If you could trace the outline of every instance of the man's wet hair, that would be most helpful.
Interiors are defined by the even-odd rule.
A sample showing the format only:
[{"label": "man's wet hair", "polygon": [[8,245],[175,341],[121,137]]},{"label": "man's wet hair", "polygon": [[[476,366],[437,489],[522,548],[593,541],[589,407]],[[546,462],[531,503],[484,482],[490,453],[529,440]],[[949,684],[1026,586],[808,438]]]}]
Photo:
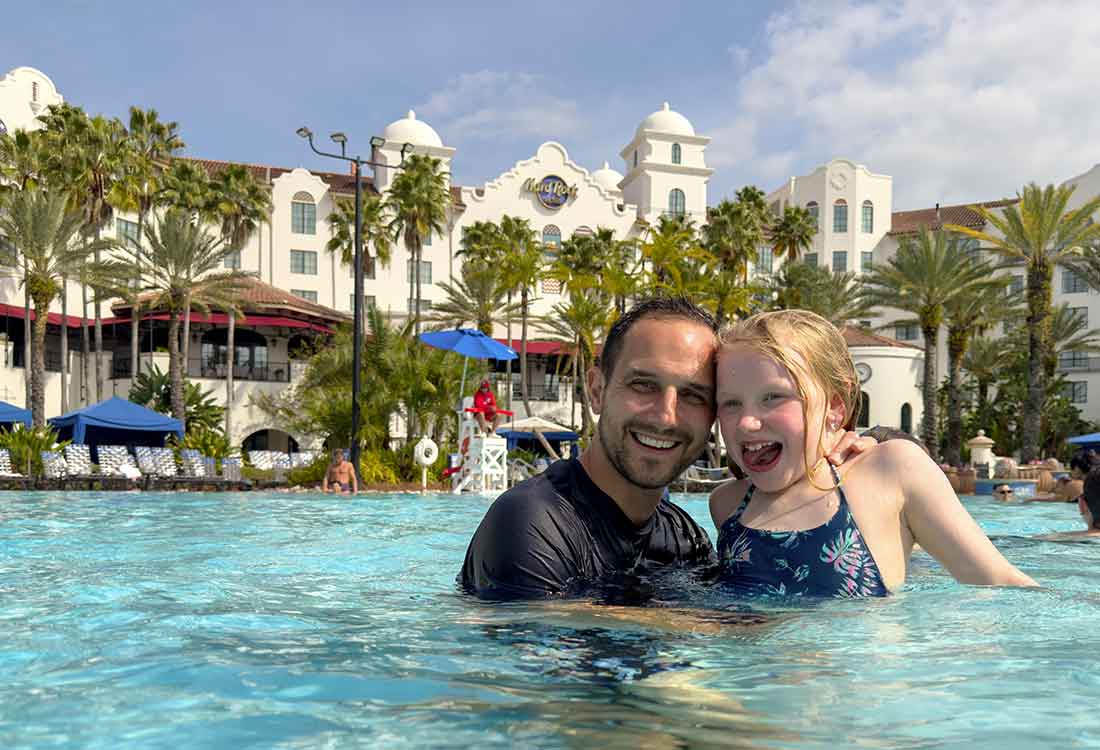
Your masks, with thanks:
[{"label": "man's wet hair", "polygon": [[609,379],[613,374],[615,365],[623,347],[626,336],[635,323],[646,318],[677,318],[697,323],[710,329],[717,335],[718,325],[713,315],[684,296],[655,296],[639,302],[617,319],[611,328],[605,340],[599,363],[604,378]]},{"label": "man's wet hair", "polygon": [[1093,464],[1088,454],[1084,451],[1080,451],[1071,457],[1069,462],[1069,466],[1071,469],[1075,468],[1083,474],[1087,474],[1091,469]]},{"label": "man's wet hair", "polygon": [[1093,521],[1093,528],[1100,528],[1100,465],[1090,469],[1083,482],[1083,497],[1086,505],[1091,513]]}]

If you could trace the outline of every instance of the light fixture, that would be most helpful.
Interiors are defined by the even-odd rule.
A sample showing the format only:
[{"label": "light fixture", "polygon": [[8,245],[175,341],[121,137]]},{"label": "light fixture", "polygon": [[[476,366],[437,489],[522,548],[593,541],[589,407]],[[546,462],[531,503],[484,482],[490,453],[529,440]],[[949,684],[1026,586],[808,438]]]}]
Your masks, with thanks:
[{"label": "light fixture", "polygon": [[370,144],[372,148],[380,148],[384,146],[386,141],[383,137],[377,136],[372,136],[370,139]]},{"label": "light fixture", "polygon": [[296,132],[297,135],[302,138],[310,138],[312,135],[312,131],[307,127],[304,126],[297,129]]},{"label": "light fixture", "polygon": [[336,143],[343,145],[347,143],[347,136],[342,132],[335,132],[330,135],[330,140]]}]

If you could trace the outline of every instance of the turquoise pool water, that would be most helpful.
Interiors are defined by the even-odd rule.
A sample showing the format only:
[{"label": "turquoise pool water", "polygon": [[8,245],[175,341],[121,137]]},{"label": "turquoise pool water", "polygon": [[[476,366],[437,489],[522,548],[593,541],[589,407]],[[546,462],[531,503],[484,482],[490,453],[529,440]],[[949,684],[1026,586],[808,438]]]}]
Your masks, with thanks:
[{"label": "turquoise pool water", "polygon": [[[1037,592],[960,587],[928,558],[918,558],[907,590],[887,600],[825,603],[802,609],[761,610],[762,623],[742,625],[710,591],[688,591],[682,603],[702,612],[693,616],[666,609],[568,608],[526,604],[487,606],[458,595],[453,584],[468,540],[489,502],[485,498],[401,495],[343,498],[292,494],[0,494],[0,748],[309,748],[538,747],[542,748],[807,747],[1100,747],[1100,673],[1095,634],[1100,623],[1100,545],[1031,541],[1026,535],[1079,527],[1074,505],[998,505],[988,498],[967,498],[967,505],[1006,555],[1047,587]],[[709,529],[704,497],[680,496],[682,503]],[[618,618],[649,616],[642,624]]]}]

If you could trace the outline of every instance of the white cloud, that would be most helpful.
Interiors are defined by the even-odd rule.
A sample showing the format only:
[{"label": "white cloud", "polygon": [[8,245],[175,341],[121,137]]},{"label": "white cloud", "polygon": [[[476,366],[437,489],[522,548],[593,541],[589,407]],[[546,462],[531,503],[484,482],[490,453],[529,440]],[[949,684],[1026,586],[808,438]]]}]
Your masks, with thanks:
[{"label": "white cloud", "polygon": [[440,132],[445,134],[446,142],[476,139],[489,140],[534,137],[559,138],[582,132],[582,122],[576,101],[559,97],[549,91],[550,82],[536,74],[483,71],[460,74],[439,91],[434,92],[417,110]]},{"label": "white cloud", "polygon": [[1100,159],[1092,134],[1100,116],[1100,97],[1095,97],[1095,76],[1100,67],[1100,18],[1091,0],[1067,0],[1049,5],[1018,0],[959,0],[955,2],[908,2],[897,6],[850,2],[800,5],[769,20],[761,62],[742,75],[732,105],[732,124],[710,129],[715,138],[707,154],[716,167],[735,167],[738,182],[756,181],[769,190],[788,175],[775,176],[786,163],[805,171],[833,157],[845,156],[894,177],[895,207],[904,208],[1000,197],[1011,194],[1027,181],[1058,182],[1082,171]]}]

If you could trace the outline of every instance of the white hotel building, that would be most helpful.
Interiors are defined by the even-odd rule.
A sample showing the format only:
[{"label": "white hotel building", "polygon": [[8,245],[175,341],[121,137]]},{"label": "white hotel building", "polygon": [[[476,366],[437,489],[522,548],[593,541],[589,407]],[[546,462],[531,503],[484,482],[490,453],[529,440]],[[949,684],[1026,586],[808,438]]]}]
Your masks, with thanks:
[{"label": "white hotel building", "polygon": [[[500,175],[480,186],[450,185],[452,199],[445,235],[428,238],[423,249],[422,297],[429,305],[444,298],[436,285],[458,274],[462,229],[478,221],[498,221],[504,214],[528,219],[551,253],[565,239],[607,226],[621,239],[638,237],[663,213],[688,215],[701,224],[707,219],[709,169],[704,155],[710,138],[697,134],[689,120],[665,104],[642,120],[619,154],[622,173],[604,163],[593,171],[571,160],[564,145],[550,141]],[[233,439],[255,447],[283,448],[289,444],[314,445],[321,435],[286,435],[248,406],[250,391],[282,389],[296,380],[302,364],[294,359],[295,337],[317,335],[350,316],[354,294],[350,270],[323,249],[330,236],[326,220],[337,197],[349,197],[355,187],[351,175],[249,164],[250,171],[272,192],[272,213],[240,253],[239,266],[256,274],[259,284],[249,295],[258,305],[244,355],[238,347]],[[817,208],[822,223],[810,259],[837,269],[858,270],[869,262],[882,261],[896,250],[898,234],[936,223],[937,211],[892,212],[892,178],[838,158],[770,193],[769,200],[776,209],[791,203]],[[864,378],[870,423],[917,428],[920,418],[920,334],[897,328],[892,336],[850,337],[851,350]],[[0,129],[32,128],[47,105],[62,101],[53,82],[41,72],[24,66],[0,78]],[[0,280],[0,338],[5,345],[0,363],[0,399],[23,403],[22,293],[15,278]],[[429,124],[409,112],[381,130],[386,144],[373,150],[371,161],[396,165],[403,144],[442,160],[448,172],[456,153]],[[570,424],[571,384],[560,379],[554,364],[556,344],[534,341],[530,376],[536,414]],[[193,326],[188,376],[224,399],[224,327],[217,315]],[[379,267],[365,282],[366,301],[398,317],[408,314],[411,264],[403,243],[395,243],[389,268]],[[107,394],[125,395],[129,387],[129,321],[126,308],[115,306]],[[80,383],[79,330],[69,321],[72,381],[67,400],[72,409],[90,392]],[[555,282],[543,282],[533,312],[543,314],[562,298]],[[395,170],[379,167],[364,179],[365,189],[385,195]],[[143,360],[165,363],[153,322],[151,334],[143,334]],[[61,412],[60,379],[50,372],[46,411],[52,415]],[[136,232],[136,217],[119,214],[113,230],[122,237]],[[1081,401],[1086,418],[1100,419],[1100,382],[1092,388],[1095,404]],[[1100,191],[1100,169],[1075,179],[1088,184],[1077,197]],[[1095,303],[1095,292],[1055,292],[1087,307]],[[80,315],[80,289],[68,289],[68,314]],[[49,357],[61,332],[60,319],[50,329]],[[967,222],[953,217],[963,207],[943,208],[943,221]],[[1076,364],[1085,383],[1093,377],[1087,360]],[[196,159],[213,172],[227,163]],[[518,397],[511,405],[523,417]],[[765,252],[761,266],[772,264]]]}]

